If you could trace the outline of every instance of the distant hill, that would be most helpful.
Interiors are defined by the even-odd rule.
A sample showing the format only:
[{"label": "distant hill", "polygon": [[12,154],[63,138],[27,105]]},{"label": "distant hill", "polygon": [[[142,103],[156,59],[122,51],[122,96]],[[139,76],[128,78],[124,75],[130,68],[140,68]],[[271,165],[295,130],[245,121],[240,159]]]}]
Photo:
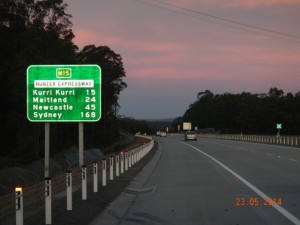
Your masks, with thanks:
[{"label": "distant hill", "polygon": [[164,119],[142,119],[143,121],[150,122],[171,122],[171,123],[176,119],[174,118],[168,118]]},{"label": "distant hill", "polygon": [[170,131],[171,127],[172,122],[176,119],[174,118],[168,118],[166,119],[146,119],[142,120],[145,121],[147,123],[149,127],[155,131],[156,130],[166,130],[167,126],[168,127]]}]

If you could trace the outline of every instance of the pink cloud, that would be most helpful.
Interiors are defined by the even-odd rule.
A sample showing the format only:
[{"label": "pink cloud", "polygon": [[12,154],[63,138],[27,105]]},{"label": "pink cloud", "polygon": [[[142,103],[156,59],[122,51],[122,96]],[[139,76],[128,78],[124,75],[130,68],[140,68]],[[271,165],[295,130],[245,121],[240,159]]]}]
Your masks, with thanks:
[{"label": "pink cloud", "polygon": [[[159,71],[168,69],[168,67],[173,66],[174,70],[178,70],[182,71],[182,68],[188,69],[187,77],[195,73],[202,68],[210,68],[210,70],[220,70],[225,67],[230,67],[234,68],[243,65],[244,70],[248,65],[249,69],[256,64],[262,66],[271,68],[280,65],[290,65],[294,69],[299,63],[300,54],[295,52],[293,53],[286,53],[275,51],[271,51],[261,46],[240,46],[230,45],[223,46],[219,45],[213,46],[201,46],[194,50],[193,54],[180,48],[176,50],[176,43],[173,48],[167,49],[170,50],[159,55],[154,52],[150,53],[151,49],[149,49],[149,54],[143,57],[138,58],[132,57],[127,58],[126,61],[129,65],[140,70],[137,74],[141,74],[143,70],[150,70],[146,73],[151,73],[154,77],[156,72],[159,77]],[[171,73],[161,72],[165,74],[169,74]],[[135,73],[130,75],[134,75]]]},{"label": "pink cloud", "polygon": [[201,4],[211,6],[212,6],[232,7],[237,8],[235,7],[250,8],[268,7],[277,6],[293,6],[298,5],[300,4],[299,0],[179,0],[175,3],[173,4],[179,5],[183,7],[193,6],[197,4]]},{"label": "pink cloud", "polygon": [[[125,44],[122,38],[115,36],[103,36],[100,44],[99,41],[99,37],[85,30],[78,30],[76,34],[75,42],[82,47],[88,44],[98,44],[109,46],[123,57],[124,66],[128,76],[140,79],[149,77],[149,79],[163,77],[166,79],[171,79],[180,80],[184,77],[195,78],[217,75],[221,75],[223,70],[232,71],[238,71],[237,67],[243,65],[243,69],[247,68],[248,72],[255,70],[252,68],[256,63],[262,71],[266,67],[270,68],[286,64],[291,65],[291,68],[295,70],[295,65],[299,64],[300,54],[296,52],[284,53],[272,51],[263,46],[247,46],[231,44],[224,45],[204,46],[206,45],[193,46],[188,43],[168,42],[162,40],[160,43],[148,41],[141,42],[136,39],[127,39]],[[285,70],[288,71],[285,65]]]},{"label": "pink cloud", "polygon": [[[263,7],[282,6],[288,6],[299,5],[300,3],[298,0],[223,0],[221,4],[221,5],[225,6],[236,7],[254,8]],[[219,3],[221,2],[219,1],[213,0],[215,1],[212,2]]]},{"label": "pink cloud", "polygon": [[[270,38],[258,36],[254,34],[245,33],[231,36],[230,32],[218,36],[213,33],[207,36],[202,32],[201,41],[182,41],[179,32],[177,36],[172,36],[168,35],[168,31],[163,24],[156,24],[156,26],[149,26],[146,33],[142,30],[134,35],[118,29],[111,29],[112,25],[105,23],[95,29],[103,31],[96,35],[95,31],[90,31],[85,28],[74,30],[75,36],[75,43],[81,48],[85,45],[91,44],[100,45],[107,45],[114,51],[122,56],[128,80],[132,81],[134,79],[138,81],[140,85],[146,86],[150,84],[157,86],[163,85],[163,83],[174,84],[182,83],[188,86],[187,82],[192,82],[194,86],[199,86],[207,89],[215,83],[227,85],[229,88],[234,82],[234,86],[238,88],[247,87],[255,88],[257,86],[269,86],[271,80],[276,80],[277,84],[286,84],[288,80],[294,79],[296,71],[300,71],[299,64],[300,54],[291,48],[291,51],[281,48],[270,48],[272,45]],[[195,32],[195,35],[190,35],[188,40],[196,39],[200,37]],[[219,38],[226,42],[226,44],[220,42]]]}]

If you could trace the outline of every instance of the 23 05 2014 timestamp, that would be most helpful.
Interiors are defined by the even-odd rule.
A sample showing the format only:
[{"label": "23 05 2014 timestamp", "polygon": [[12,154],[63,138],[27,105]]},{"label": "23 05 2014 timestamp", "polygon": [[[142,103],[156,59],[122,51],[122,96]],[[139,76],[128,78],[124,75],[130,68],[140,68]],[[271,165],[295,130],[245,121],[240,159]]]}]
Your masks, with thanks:
[{"label": "23 05 2014 timestamp", "polygon": [[239,197],[235,198],[235,205],[238,206],[267,206],[282,205],[282,199],[280,198],[273,198],[269,197],[267,198],[249,197],[250,198],[242,197]]}]

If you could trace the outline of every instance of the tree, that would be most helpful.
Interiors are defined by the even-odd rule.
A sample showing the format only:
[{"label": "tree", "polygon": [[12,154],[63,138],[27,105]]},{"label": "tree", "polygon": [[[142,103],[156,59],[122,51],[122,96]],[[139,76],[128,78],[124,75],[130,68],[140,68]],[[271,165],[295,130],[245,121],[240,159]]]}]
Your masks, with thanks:
[{"label": "tree", "polygon": [[182,117],[178,117],[174,119],[171,125],[172,129],[175,131],[179,132],[180,130],[181,129],[182,129],[183,122],[183,118]]},{"label": "tree", "polygon": [[[44,124],[29,122],[26,117],[26,69],[32,64],[98,64],[102,69],[102,120],[98,123],[90,123],[86,126],[92,126],[91,132],[86,137],[86,147],[104,145],[110,143],[118,138],[118,132],[115,121],[119,106],[118,102],[119,94],[127,85],[122,79],[125,74],[121,56],[105,46],[96,47],[92,45],[86,47],[78,53],[78,48],[73,42],[74,35],[72,30],[71,15],[66,13],[67,5],[61,0],[0,0],[0,94],[1,98],[0,117],[0,122],[3,133],[0,143],[0,156],[17,156],[25,162],[29,162],[43,155],[44,149]],[[51,154],[78,143],[77,123],[51,123]]]},{"label": "tree", "polygon": [[96,64],[101,67],[102,79],[102,94],[103,92],[102,100],[104,120],[110,120],[116,118],[119,107],[118,101],[120,92],[128,86],[122,79],[126,76],[121,56],[113,51],[107,46],[101,46],[97,47],[93,45],[89,45],[84,47],[78,55],[80,62],[87,64]]},{"label": "tree", "polygon": [[122,118],[118,118],[117,121],[118,126],[133,135],[139,132],[142,134],[145,133],[149,134],[153,133],[153,131],[149,126],[146,121],[133,119],[133,118],[124,117]]},{"label": "tree", "polygon": [[[123,89],[127,87],[127,84],[123,81],[123,77],[126,75],[121,56],[113,51],[107,46],[102,46],[88,45],[83,48],[78,54],[78,61],[85,64],[95,64],[99,65],[101,69],[102,79],[102,87],[101,85],[102,93],[102,117],[100,122],[95,124],[89,124],[90,129],[94,130],[94,142],[100,144],[100,142],[105,143],[111,142],[113,140],[118,137],[118,134],[116,126],[116,122],[117,114],[119,107],[118,101],[120,93]],[[101,127],[103,129],[98,129]]]},{"label": "tree", "polygon": [[277,88],[277,87],[273,87],[269,89],[268,95],[271,97],[278,98],[283,97],[284,93],[284,91],[280,89]]},{"label": "tree", "polygon": [[268,94],[256,94],[246,93],[236,94],[226,93],[219,95],[214,95],[209,91],[199,92],[197,96],[197,101],[191,104],[183,116],[184,120],[189,121],[197,125],[199,129],[214,128],[221,131],[223,133],[236,133],[265,134],[274,134],[276,131],[275,127],[277,122],[284,124],[284,129],[282,130],[282,134],[298,134],[300,131],[300,109],[299,92],[294,95],[291,93],[284,94],[283,90],[274,87],[269,90]]},{"label": "tree", "polygon": [[34,124],[29,122],[26,117],[26,68],[32,64],[50,64],[75,63],[77,46],[72,41],[74,35],[71,29],[70,15],[66,13],[66,9],[67,5],[61,0],[48,0],[44,1],[26,0],[3,0],[0,4],[0,70],[1,74],[0,81],[0,95],[3,103],[0,114],[1,118],[1,126],[4,131],[3,141],[1,139],[1,155],[17,155],[21,158],[29,161],[37,158],[41,149],[43,132],[39,124]]}]

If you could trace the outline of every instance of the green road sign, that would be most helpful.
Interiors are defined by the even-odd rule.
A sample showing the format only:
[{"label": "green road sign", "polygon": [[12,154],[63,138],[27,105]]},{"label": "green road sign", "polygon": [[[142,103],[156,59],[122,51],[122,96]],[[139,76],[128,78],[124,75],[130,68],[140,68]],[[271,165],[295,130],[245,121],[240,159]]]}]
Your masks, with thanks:
[{"label": "green road sign", "polygon": [[278,124],[276,125],[277,129],[282,129],[282,124]]},{"label": "green road sign", "polygon": [[27,116],[30,121],[35,122],[91,122],[100,120],[101,116],[101,68],[97,65],[32,65],[27,68]]}]

